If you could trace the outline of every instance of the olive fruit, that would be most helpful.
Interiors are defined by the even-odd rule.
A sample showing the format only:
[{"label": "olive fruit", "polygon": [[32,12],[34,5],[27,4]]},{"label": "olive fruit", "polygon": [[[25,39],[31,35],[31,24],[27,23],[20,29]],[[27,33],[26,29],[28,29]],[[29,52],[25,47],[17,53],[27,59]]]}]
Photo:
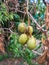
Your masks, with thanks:
[{"label": "olive fruit", "polygon": [[33,27],[32,26],[28,26],[27,29],[29,34],[32,34],[33,32]]},{"label": "olive fruit", "polygon": [[25,44],[26,43],[28,38],[26,34],[21,34],[19,38],[19,42],[22,44]]},{"label": "olive fruit", "polygon": [[28,40],[27,45],[27,47],[32,50],[33,49],[36,47],[36,40],[33,36]]},{"label": "olive fruit", "polygon": [[18,32],[19,30],[22,34],[26,29],[26,24],[24,23],[20,23],[18,26]]}]

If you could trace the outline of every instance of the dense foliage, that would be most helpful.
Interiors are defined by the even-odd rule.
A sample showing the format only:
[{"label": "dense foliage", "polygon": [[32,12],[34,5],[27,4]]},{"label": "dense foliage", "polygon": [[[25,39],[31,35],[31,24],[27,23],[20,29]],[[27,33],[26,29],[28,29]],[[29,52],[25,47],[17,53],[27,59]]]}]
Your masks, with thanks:
[{"label": "dense foliage", "polygon": [[[25,22],[26,26],[28,26],[28,21],[27,17],[28,19],[27,15],[24,19],[24,17],[21,17],[21,13],[19,16],[19,13],[15,12],[10,12],[6,11],[8,10],[7,6],[3,3],[1,3],[0,6],[0,23],[3,29],[4,28],[10,28],[11,26],[12,28],[10,29],[12,30],[11,33],[10,31],[6,32],[5,30],[4,30],[8,35],[5,36],[8,38],[9,38],[7,43],[5,45],[7,44],[6,48],[7,54],[3,55],[4,56],[0,55],[0,60],[3,60],[1,59],[10,57],[15,58],[22,58],[24,63],[25,60],[28,64],[29,65],[37,65],[39,64],[32,62],[35,61],[31,59],[35,59],[38,55],[35,54],[31,51],[33,50],[31,50],[27,47],[24,45],[20,44],[19,39],[19,37],[22,33],[18,31],[18,26],[22,21]],[[44,18],[45,6],[42,1],[42,3],[40,3],[40,0],[38,0],[38,4],[37,2],[33,7],[31,3],[29,7],[29,11],[30,11],[32,15],[40,25],[44,24]],[[37,27],[35,23],[33,23],[30,19],[31,22],[31,26],[33,26],[33,30],[34,30],[32,34],[34,37],[41,40],[41,36],[42,36],[40,32],[40,31],[37,30]],[[40,44],[36,46],[35,50],[38,50],[41,46],[42,45],[40,42]],[[24,0],[22,1],[23,0],[19,0],[20,5],[22,5],[23,2],[24,4]],[[12,27],[13,24],[15,25]],[[10,32],[10,35],[9,33],[7,32]],[[43,5],[42,6],[42,4],[43,4]],[[36,6],[35,7],[35,5],[36,5]],[[23,38],[22,37],[22,39],[23,39]],[[5,41],[6,41],[6,40],[5,39]]]}]

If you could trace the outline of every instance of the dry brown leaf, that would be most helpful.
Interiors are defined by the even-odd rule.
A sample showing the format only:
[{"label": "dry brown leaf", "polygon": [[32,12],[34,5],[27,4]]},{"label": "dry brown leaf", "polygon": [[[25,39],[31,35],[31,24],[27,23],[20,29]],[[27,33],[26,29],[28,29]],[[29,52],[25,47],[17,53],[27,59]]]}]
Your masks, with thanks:
[{"label": "dry brown leaf", "polygon": [[4,42],[4,38],[3,34],[0,34],[0,51],[3,53],[5,53]]},{"label": "dry brown leaf", "polygon": [[0,51],[4,53],[5,53],[5,51],[4,44],[0,42]]},{"label": "dry brown leaf", "polygon": [[49,50],[47,53],[47,62],[49,62]]},{"label": "dry brown leaf", "polygon": [[46,11],[45,20],[46,26],[47,31],[49,27],[49,5],[47,4]]},{"label": "dry brown leaf", "polygon": [[49,40],[49,35],[48,37],[48,42]]},{"label": "dry brown leaf", "polygon": [[39,56],[39,58],[37,60],[38,63],[41,64],[45,62],[46,60],[47,50],[45,50],[42,56]]}]

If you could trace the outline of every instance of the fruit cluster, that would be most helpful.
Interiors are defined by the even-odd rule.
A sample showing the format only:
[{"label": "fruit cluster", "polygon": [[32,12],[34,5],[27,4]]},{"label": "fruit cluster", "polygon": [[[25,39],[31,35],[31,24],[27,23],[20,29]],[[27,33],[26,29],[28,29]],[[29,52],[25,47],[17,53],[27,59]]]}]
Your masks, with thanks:
[{"label": "fruit cluster", "polygon": [[36,47],[36,38],[35,40],[34,36],[32,36],[33,31],[33,27],[31,26],[25,26],[27,25],[23,22],[19,24],[18,27],[18,31],[22,33],[19,38],[19,41],[22,45],[27,44],[27,47],[32,50],[33,49]]}]

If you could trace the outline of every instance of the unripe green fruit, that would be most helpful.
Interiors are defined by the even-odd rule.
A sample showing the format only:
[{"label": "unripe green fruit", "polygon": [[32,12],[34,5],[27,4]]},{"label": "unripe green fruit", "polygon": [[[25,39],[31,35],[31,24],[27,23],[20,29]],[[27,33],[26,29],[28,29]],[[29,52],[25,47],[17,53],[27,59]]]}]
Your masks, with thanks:
[{"label": "unripe green fruit", "polygon": [[22,34],[26,29],[26,24],[24,23],[20,23],[18,26],[18,32],[19,30]]},{"label": "unripe green fruit", "polygon": [[33,36],[28,40],[27,45],[27,47],[32,50],[33,49],[36,47],[36,40]]},{"label": "unripe green fruit", "polygon": [[19,38],[19,42],[22,44],[25,44],[27,42],[27,38],[28,39],[26,34],[21,34]]},{"label": "unripe green fruit", "polygon": [[29,34],[32,34],[33,32],[33,27],[32,26],[28,26],[27,31],[28,29]]}]

